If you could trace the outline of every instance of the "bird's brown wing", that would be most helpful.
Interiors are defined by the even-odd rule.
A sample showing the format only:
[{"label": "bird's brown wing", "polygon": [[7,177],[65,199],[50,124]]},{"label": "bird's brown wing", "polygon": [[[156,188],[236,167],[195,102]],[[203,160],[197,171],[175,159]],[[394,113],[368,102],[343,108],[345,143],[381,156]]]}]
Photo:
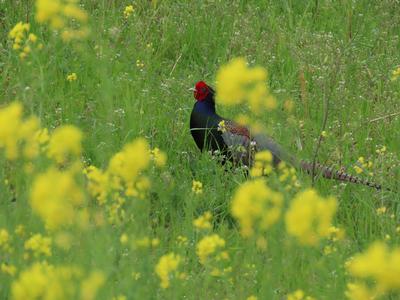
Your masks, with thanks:
[{"label": "bird's brown wing", "polygon": [[250,135],[250,131],[245,127],[237,124],[229,120],[225,120],[225,126],[221,130],[221,135],[227,147],[227,154],[234,164],[243,164],[247,166],[250,166],[252,159],[254,154],[252,150],[252,141]]}]

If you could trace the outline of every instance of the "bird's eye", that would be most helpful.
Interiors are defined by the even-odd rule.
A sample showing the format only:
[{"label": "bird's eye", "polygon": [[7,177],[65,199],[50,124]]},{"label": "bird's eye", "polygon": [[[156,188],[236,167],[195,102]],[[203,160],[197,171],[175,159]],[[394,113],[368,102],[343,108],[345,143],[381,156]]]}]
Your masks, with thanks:
[{"label": "bird's eye", "polygon": [[201,90],[202,93],[205,93],[206,92],[206,88],[202,87]]}]

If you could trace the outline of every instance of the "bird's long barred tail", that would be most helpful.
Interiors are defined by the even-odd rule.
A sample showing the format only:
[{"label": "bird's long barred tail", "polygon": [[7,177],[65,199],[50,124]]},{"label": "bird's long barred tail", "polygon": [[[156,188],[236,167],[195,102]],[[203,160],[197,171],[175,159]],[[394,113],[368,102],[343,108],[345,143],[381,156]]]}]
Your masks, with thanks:
[{"label": "bird's long barred tail", "polygon": [[301,161],[300,165],[302,170],[312,175],[314,171],[315,174],[321,174],[324,178],[331,179],[359,184],[361,184],[380,190],[382,189],[381,185],[374,183],[346,173],[342,171],[335,170],[331,168],[322,165],[318,163],[315,163],[315,167],[313,167],[313,162]]}]

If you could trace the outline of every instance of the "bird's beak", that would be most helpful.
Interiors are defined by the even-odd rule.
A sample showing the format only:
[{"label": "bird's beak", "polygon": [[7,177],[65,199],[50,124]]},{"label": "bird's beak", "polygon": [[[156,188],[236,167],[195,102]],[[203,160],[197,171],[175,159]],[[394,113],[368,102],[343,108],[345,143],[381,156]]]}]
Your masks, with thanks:
[{"label": "bird's beak", "polygon": [[194,91],[198,91],[194,88],[189,88],[189,91],[196,92]]}]

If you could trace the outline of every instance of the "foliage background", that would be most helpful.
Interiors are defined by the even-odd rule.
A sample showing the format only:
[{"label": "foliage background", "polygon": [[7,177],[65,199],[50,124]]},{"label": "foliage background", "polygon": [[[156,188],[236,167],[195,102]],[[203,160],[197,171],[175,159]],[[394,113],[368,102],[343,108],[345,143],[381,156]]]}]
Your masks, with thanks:
[{"label": "foliage background", "polygon": [[[130,206],[128,212],[132,220],[122,227],[106,226],[90,232],[76,233],[76,242],[70,251],[55,250],[49,261],[55,264],[76,264],[88,269],[99,269],[107,274],[107,281],[101,290],[99,299],[109,299],[120,294],[133,298],[217,298],[240,299],[255,295],[262,299],[280,299],[298,287],[319,299],[342,299],[348,279],[343,264],[347,258],[363,249],[372,241],[390,236],[388,243],[396,245],[399,240],[396,230],[399,220],[398,193],[378,192],[362,186],[319,180],[315,186],[322,195],[335,195],[339,202],[336,223],[345,229],[347,238],[333,255],[327,256],[319,249],[301,247],[284,235],[284,225],[280,224],[268,233],[268,251],[259,251],[252,242],[243,241],[229,213],[229,203],[235,188],[246,179],[241,173],[226,172],[207,154],[200,154],[190,136],[188,120],[194,100],[189,88],[202,79],[212,84],[219,67],[234,57],[243,56],[252,64],[264,66],[269,72],[269,84],[280,102],[279,110],[261,117],[269,134],[300,158],[311,158],[321,131],[325,103],[329,100],[328,137],[323,139],[318,160],[329,165],[343,166],[352,172],[360,155],[373,162],[373,179],[389,188],[399,187],[399,116],[372,120],[400,111],[400,83],[390,80],[391,72],[400,64],[400,7],[398,1],[213,1],[82,1],[82,5],[89,15],[90,35],[85,42],[66,44],[47,27],[34,21],[34,1],[2,0],[0,4],[0,100],[3,105],[19,98],[27,113],[39,116],[43,126],[52,129],[62,124],[74,124],[84,132],[84,162],[104,168],[110,157],[128,142],[139,136],[145,137],[152,147],[159,147],[168,154],[168,165],[160,172],[151,172],[152,187],[149,198],[144,202]],[[0,184],[0,226],[11,231],[22,222],[30,232],[45,232],[43,224],[31,212],[26,200],[32,180],[15,166],[9,166],[1,157]],[[214,278],[199,264],[194,250],[200,234],[191,226],[193,219],[208,209],[214,214],[214,231],[224,237],[231,252],[232,278]],[[160,256],[171,251],[179,252],[185,258],[184,269],[189,275],[187,280],[174,282],[172,289],[162,290],[153,269]],[[19,21],[29,22],[32,30],[44,44],[44,48],[32,54],[28,61],[22,62],[12,49],[7,33]],[[160,245],[154,249],[132,250],[118,242],[123,232],[135,237],[149,236],[160,238]],[[0,299],[9,298],[11,277],[0,273]],[[292,199],[294,191],[287,192],[275,175],[267,181],[273,189],[284,192],[287,199]],[[220,114],[228,117],[242,111],[243,107],[227,108],[219,107]],[[195,196],[191,190],[193,178],[203,183],[203,193]],[[175,241],[178,235],[188,236],[188,247],[179,247]],[[125,5],[134,5],[134,14],[126,20],[123,15]],[[294,102],[293,112],[289,113],[281,108],[287,98]],[[311,180],[305,175],[298,174],[303,186],[310,186]],[[78,81],[67,82],[66,75],[77,72]],[[14,182],[15,193],[4,181],[11,176]],[[387,206],[387,214],[377,215],[376,208]],[[375,152],[383,146],[389,149],[383,156]],[[135,281],[131,272],[140,272],[141,276]],[[26,265],[22,259],[17,269],[23,269]]]}]

